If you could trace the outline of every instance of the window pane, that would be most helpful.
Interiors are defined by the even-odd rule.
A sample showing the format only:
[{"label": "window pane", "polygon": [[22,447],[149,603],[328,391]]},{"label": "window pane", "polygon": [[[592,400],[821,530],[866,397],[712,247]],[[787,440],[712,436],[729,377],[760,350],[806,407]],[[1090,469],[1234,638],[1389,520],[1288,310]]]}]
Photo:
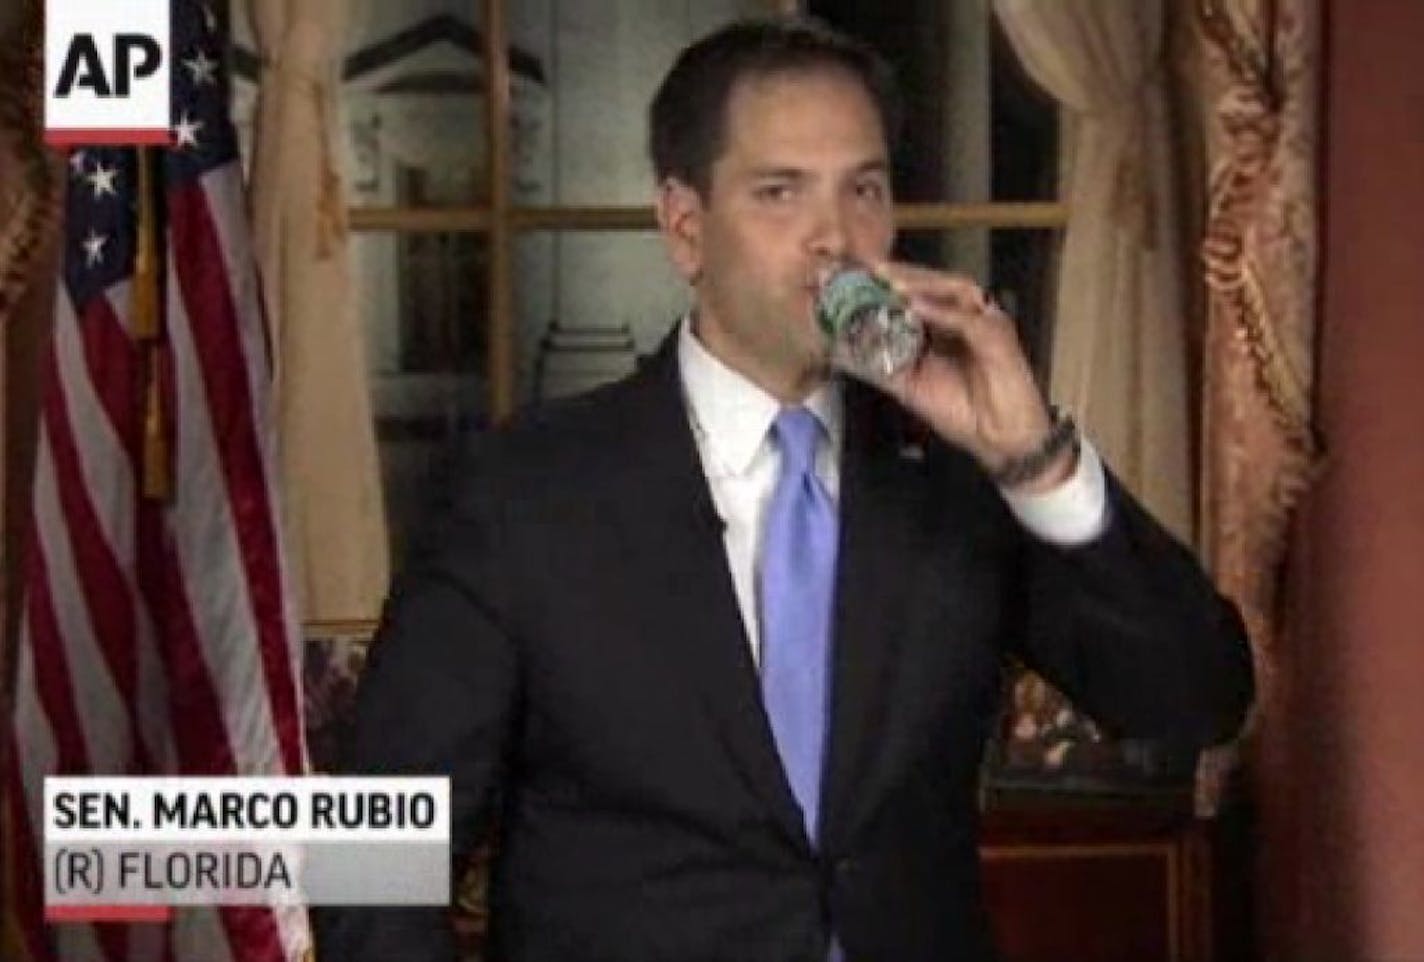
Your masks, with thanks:
[{"label": "window pane", "polygon": [[457,434],[484,426],[487,421],[486,361],[488,345],[486,320],[489,249],[485,237],[470,233],[410,234],[376,232],[353,235],[351,249],[356,289],[354,301],[362,307],[372,382],[372,395],[393,549],[399,554],[420,515],[432,476]]},{"label": "window pane", "polygon": [[891,62],[898,78],[905,110],[901,136],[893,154],[897,197],[906,202],[969,202],[1051,200],[1057,197],[1059,113],[1051,98],[1024,75],[1016,56],[991,13],[991,0],[907,0],[893,4],[869,4],[855,0],[808,0],[807,11],[870,43]]},{"label": "window pane", "polygon": [[576,393],[631,372],[639,356],[651,354],[689,304],[687,288],[672,269],[659,236],[651,231],[530,232],[518,238],[515,253],[515,304],[520,363],[519,397],[524,402]]},{"label": "window pane", "polygon": [[967,274],[975,279],[990,292],[1018,324],[1020,339],[1037,372],[1046,376],[1053,326],[1056,268],[1061,235],[1057,230],[976,228],[947,231],[918,230],[900,232],[896,247],[896,256],[914,262]]},{"label": "window pane", "polygon": [[[490,193],[486,138],[487,78],[479,0],[410,0],[400,3],[351,2],[349,6],[339,94],[340,151],[348,202],[353,206],[430,206],[475,205],[487,201]],[[539,118],[547,101],[542,64],[517,46],[510,51],[517,155],[531,152],[526,140],[540,134]],[[257,53],[248,18],[249,0],[233,0],[234,72],[234,110],[246,157],[256,97]]]},{"label": "window pane", "polygon": [[548,86],[547,137],[528,137],[526,154],[518,160],[526,188],[520,200],[533,204],[590,205],[644,204],[650,202],[652,180],[646,156],[646,111],[657,85],[682,46],[738,15],[768,12],[769,0],[700,0],[696,3],[669,4],[662,0],[606,0],[597,4],[576,0],[523,0],[507,4],[511,42],[545,67]]},{"label": "window pane", "polygon": [[[658,236],[652,232],[547,231],[526,233],[515,242],[515,309],[520,362],[519,397],[524,402],[576,393],[631,372],[638,359],[651,353],[690,304],[690,292],[671,267]],[[1053,283],[1061,232],[1045,229],[984,229],[901,231],[895,254],[900,259],[967,273],[988,287],[1017,321],[1026,349],[1039,371],[1046,371],[1048,339],[1052,331]]]}]

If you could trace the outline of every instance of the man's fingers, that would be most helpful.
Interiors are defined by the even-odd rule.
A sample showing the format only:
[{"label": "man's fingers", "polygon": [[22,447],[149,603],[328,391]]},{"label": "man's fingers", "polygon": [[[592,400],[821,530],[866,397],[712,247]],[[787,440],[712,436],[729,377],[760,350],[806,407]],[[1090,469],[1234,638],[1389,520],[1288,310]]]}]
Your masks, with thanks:
[{"label": "man's fingers", "polygon": [[912,313],[921,318],[936,347],[943,353],[954,354],[956,346],[995,357],[1007,356],[1019,350],[1016,328],[1012,320],[983,290],[970,276],[899,262],[882,262],[872,266],[873,271],[906,300]]},{"label": "man's fingers", "polygon": [[962,379],[962,372],[956,364],[941,354],[931,352],[924,355],[911,365],[901,368],[879,382],[881,388],[901,403],[913,406],[928,382],[937,381],[942,383],[944,379]]},{"label": "man's fingers", "polygon": [[922,320],[931,332],[942,332],[960,334],[969,337],[969,332],[981,324],[983,317],[982,312],[945,307],[941,302],[917,296],[909,299],[908,303],[910,312]]},{"label": "man's fingers", "polygon": [[894,262],[883,262],[874,267],[875,273],[888,283],[896,293],[908,300],[920,299],[936,303],[946,307],[970,313],[984,310],[988,304],[988,298],[975,280],[966,275],[935,270],[917,265]]},{"label": "man's fingers", "polygon": [[987,336],[1001,336],[1004,332],[1013,330],[1012,320],[992,302],[982,309],[969,310],[946,307],[942,301],[920,296],[909,298],[909,310],[921,319],[930,331],[956,334],[972,342]]}]

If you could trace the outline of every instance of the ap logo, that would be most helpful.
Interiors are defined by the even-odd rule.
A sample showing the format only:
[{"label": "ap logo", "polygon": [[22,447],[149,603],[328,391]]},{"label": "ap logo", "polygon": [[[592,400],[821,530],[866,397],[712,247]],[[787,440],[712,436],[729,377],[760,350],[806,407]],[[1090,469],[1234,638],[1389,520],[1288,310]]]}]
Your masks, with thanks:
[{"label": "ap logo", "polygon": [[170,141],[170,12],[168,0],[128,0],[123,4],[95,3],[91,0],[46,0],[45,122],[47,142],[54,145],[91,144],[97,145],[166,144]]}]

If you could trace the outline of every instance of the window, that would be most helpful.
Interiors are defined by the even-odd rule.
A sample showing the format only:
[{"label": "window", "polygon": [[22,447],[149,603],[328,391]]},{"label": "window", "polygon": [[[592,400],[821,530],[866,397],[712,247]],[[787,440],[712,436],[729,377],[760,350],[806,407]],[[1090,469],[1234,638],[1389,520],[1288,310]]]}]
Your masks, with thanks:
[{"label": "window", "polygon": [[[1024,77],[994,22],[988,0],[910,0],[884,9],[848,0],[699,0],[689,4],[620,0],[591,4],[569,0],[410,0],[401,4],[351,4],[363,19],[350,25],[341,71],[341,145],[362,304],[393,538],[398,549],[414,516],[423,480],[454,432],[481,428],[531,400],[577,391],[623,374],[655,346],[686,303],[654,230],[644,146],[646,105],[676,52],[689,41],[740,15],[801,8],[871,42],[893,61],[906,95],[906,126],[895,156],[901,256],[973,273],[1015,311],[1031,354],[1042,364],[1051,327],[1051,277],[1065,211],[1056,201],[1058,113]],[[247,143],[255,97],[256,54],[246,22],[246,0],[234,3],[235,113]]]}]

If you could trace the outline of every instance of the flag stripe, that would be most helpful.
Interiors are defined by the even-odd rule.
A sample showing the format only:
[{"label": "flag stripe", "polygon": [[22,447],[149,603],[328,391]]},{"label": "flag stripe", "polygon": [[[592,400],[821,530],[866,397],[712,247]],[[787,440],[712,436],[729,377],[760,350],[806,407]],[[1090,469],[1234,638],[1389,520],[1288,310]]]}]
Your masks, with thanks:
[{"label": "flag stripe", "polygon": [[[127,712],[109,677],[102,670],[106,655],[96,641],[87,605],[70,602],[67,590],[62,601],[55,594],[56,583],[65,590],[78,584],[74,548],[87,548],[89,539],[75,537],[60,506],[67,496],[75,494],[58,481],[53,457],[58,447],[61,459],[73,453],[68,436],[69,425],[58,384],[56,357],[52,349],[41,372],[52,389],[42,393],[40,440],[36,453],[35,518],[27,561],[27,590],[21,641],[37,649],[33,661],[21,665],[22,679],[32,666],[34,690],[47,717],[61,721],[56,731],[58,757],[50,762],[60,771],[84,772],[92,769],[94,757],[128,759],[130,742],[124,735]],[[68,944],[65,958],[103,958],[111,962],[120,962],[127,957],[121,933],[98,933],[97,940],[67,933],[61,940]],[[40,793],[34,793],[29,803],[33,817],[25,825],[32,833],[42,817]],[[94,520],[92,508],[80,489],[78,513],[89,512],[79,522]],[[20,782],[13,782],[9,790],[18,794]]]},{"label": "flag stripe", "polygon": [[140,578],[148,604],[163,627],[157,638],[167,675],[174,741],[181,771],[188,774],[215,775],[235,772],[234,756],[223,720],[222,701],[214,676],[206,663],[182,575],[182,570],[168,543],[168,536],[161,526],[161,518],[151,512],[141,519]]},{"label": "flag stripe", "polygon": [[[77,927],[72,931],[74,947],[67,946],[61,954],[61,962],[67,962],[72,958],[101,958],[107,962],[125,962],[130,959],[125,928],[111,925]],[[67,938],[71,935],[70,926],[65,926],[60,928]],[[93,946],[93,942],[97,942],[97,947]]]},{"label": "flag stripe", "polygon": [[[258,640],[283,763],[289,771],[303,771],[302,738],[292,662],[294,652],[283,629],[288,622],[280,570],[272,561],[278,557],[277,527],[263,454],[254,430],[254,409],[239,324],[229,288],[225,263],[202,188],[195,183],[170,192],[170,226],[174,249],[191,259],[191,270],[175,271],[190,322],[189,329],[198,358],[197,369],[203,377],[215,436],[224,442],[218,451],[232,508],[244,572],[258,631]],[[207,307],[198,314],[190,310],[196,304]]]},{"label": "flag stripe", "polygon": [[286,957],[272,909],[252,906],[223,906],[219,910],[222,925],[227,934],[229,944],[243,946],[256,959],[281,959]]},{"label": "flag stripe", "polygon": [[[77,319],[64,284],[56,297],[56,355],[75,435],[85,441],[76,448],[83,470],[83,482],[89,491],[112,493],[99,504],[98,516],[104,537],[119,558],[136,558],[135,484],[141,443],[140,413],[132,388],[140,374],[139,353],[107,297],[93,300],[85,308],[82,319]],[[135,605],[135,695],[130,702],[138,716],[137,758],[139,771],[168,770],[171,752],[171,730],[165,711],[167,696],[151,620],[141,605]],[[115,286],[111,297],[126,304],[132,286],[126,283]]]},{"label": "flag stripe", "polygon": [[[164,616],[162,589],[154,590],[153,586],[162,582],[159,573],[168,511],[162,502],[134,495],[134,525],[134,579],[140,617],[141,659],[140,694],[147,723],[158,731],[149,743],[161,747],[158,759],[161,771],[187,771],[177,765],[177,739],[191,730],[201,731],[205,716],[191,717],[175,710],[178,698],[190,702],[197,697],[195,685],[188,679],[169,671],[167,633],[177,629]],[[168,352],[160,352],[154,375],[159,378],[163,410],[174,411],[171,357]],[[214,705],[220,700],[216,679],[205,678],[203,691]]]},{"label": "flag stripe", "polygon": [[164,924],[135,924],[126,926],[129,938],[129,957],[139,962],[159,962],[166,950],[168,925]]},{"label": "flag stripe", "polygon": [[[141,440],[141,410],[134,393],[134,385],[140,383],[141,359],[138,347],[124,328],[123,321],[114,309],[113,303],[127,303],[131,285],[124,284],[114,290],[111,297],[94,299],[84,306],[82,319],[76,317],[69,295],[62,285],[57,299],[58,323],[64,325],[65,330],[56,329],[56,337],[78,337],[82,344],[66,344],[64,353],[77,365],[82,357],[84,378],[107,416],[110,430],[130,462],[130,475],[138,472]],[[80,381],[79,370],[66,378],[67,389],[72,390]]]},{"label": "flag stripe", "polygon": [[[135,556],[135,478],[139,439],[138,412],[130,386],[138,374],[137,353],[107,299],[97,299],[85,307],[82,321],[76,318],[66,290],[61,287],[57,300],[54,352],[74,438],[83,441],[73,446],[82,474],[66,478],[95,496],[95,513],[103,540],[129,574],[123,577],[122,590],[126,599],[132,596],[132,569]],[[122,695],[135,716],[131,721],[137,770],[153,770],[154,753],[162,753],[165,741],[160,684],[159,698],[143,697],[139,686],[152,695],[156,670],[149,619],[135,602],[122,637],[110,636],[107,622],[102,636],[110,647],[122,650],[124,673],[116,675],[127,688]],[[103,612],[103,600],[95,597],[91,604]]]},{"label": "flag stripe", "polygon": [[[58,749],[52,732],[44,723],[45,715],[34,673],[35,659],[21,658],[17,667],[14,707],[17,724],[11,733],[12,742],[20,746],[24,763],[18,770],[21,779],[19,795],[31,806],[31,824],[37,824],[39,805],[42,798],[44,775],[58,770]],[[22,620],[19,640],[22,646],[28,642],[28,624]]]},{"label": "flag stripe", "polygon": [[[275,405],[273,401],[274,361],[257,274],[251,267],[254,263],[250,234],[231,218],[211,217],[209,221],[221,253],[233,305],[241,317],[252,318],[253,323],[241,325],[239,329],[255,417],[263,424],[275,424]],[[246,208],[247,201],[241,180],[222,168],[203,175],[202,186],[207,195],[209,211]],[[276,491],[277,466],[268,460],[269,485]],[[263,444],[264,452],[272,458],[271,445]],[[268,433],[264,438],[275,441],[275,434]]]},{"label": "flag stripe", "polygon": [[[141,600],[139,611],[139,663],[137,695],[142,743],[147,747],[145,771],[177,772],[174,735],[179,719],[170,714],[170,690],[162,655],[158,648],[157,635],[154,629],[151,609]],[[141,556],[136,556],[136,565],[143,565]],[[140,574],[138,590],[142,591]]]},{"label": "flag stripe", "polygon": [[[209,590],[200,606],[189,608],[198,645],[194,653],[207,674],[228,680],[238,695],[223,700],[220,721],[233,748],[232,762],[238,770],[262,770],[280,764],[282,756],[271,717],[271,707],[264,694],[262,664],[257,644],[258,630],[240,560],[240,546],[213,425],[206,415],[204,386],[195,369],[199,362],[181,300],[174,298],[170,315],[170,339],[177,375],[175,389],[177,410],[189,413],[176,424],[177,472],[193,481],[177,492],[166,549],[173,556],[166,569],[178,580],[184,572],[209,571],[209,585],[222,590]],[[182,584],[176,579],[171,589],[175,598],[181,596]]]},{"label": "flag stripe", "polygon": [[[71,589],[77,584],[70,539],[66,538],[65,518],[59,514],[59,491],[64,485],[56,482],[54,466],[50,458],[55,446],[47,443],[37,453],[35,496],[37,554],[45,560],[46,589],[38,596],[57,632],[55,647],[64,646],[65,671],[73,681],[72,691],[63,678],[56,678],[55,687],[62,685],[80,724],[76,731],[82,734],[84,757],[76,771],[99,770],[127,771],[131,763],[131,742],[126,736],[127,707],[114,688],[113,679],[102,670],[103,658],[85,605],[66,603],[59,598],[78,592],[65,591],[61,596],[55,586]],[[64,934],[62,941],[66,946],[63,958],[103,958],[110,962],[121,962],[128,957],[121,931],[103,930],[93,933],[98,945],[81,935]],[[35,825],[41,824],[42,807],[35,807]],[[48,632],[49,618],[42,618],[39,627]],[[56,432],[47,429],[46,438],[52,441]],[[42,633],[33,636],[44,642]],[[40,681],[42,693],[47,685]]]},{"label": "flag stripe", "polygon": [[[91,770],[79,715],[71,685],[66,653],[54,611],[48,576],[41,547],[36,544],[30,550],[30,569],[27,573],[26,619],[28,623],[24,634],[30,642],[36,690],[41,705],[54,733],[57,756],[55,774],[83,773]],[[35,825],[40,825],[37,811]]]},{"label": "flag stripe", "polygon": [[[45,543],[53,589],[64,601],[54,610],[67,645],[86,649],[73,651],[89,716],[99,709],[97,720],[86,725],[91,750],[103,744],[106,751],[95,753],[95,761],[123,772],[132,765],[136,720],[130,712],[136,689],[135,612],[129,585],[108,541],[84,474],[64,395],[55,389],[42,398],[42,414],[47,444],[37,459],[35,497],[37,516],[36,533]],[[101,743],[94,728],[101,726],[123,736],[123,743],[108,738]],[[45,378],[61,380],[53,351]],[[107,672],[100,671],[101,662],[84,656],[99,655]],[[87,705],[90,696],[98,698],[94,708]],[[103,631],[93,631],[101,623]]]},{"label": "flag stripe", "polygon": [[84,924],[68,924],[51,928],[56,948],[55,957],[56,962],[117,962],[104,951],[104,944],[101,940],[102,927]]},{"label": "flag stripe", "polygon": [[[170,945],[177,958],[205,962],[232,962],[243,957],[232,945],[222,923],[219,910],[215,907],[196,907],[177,915],[170,931]],[[338,962],[338,960],[323,960],[323,962]]]}]

